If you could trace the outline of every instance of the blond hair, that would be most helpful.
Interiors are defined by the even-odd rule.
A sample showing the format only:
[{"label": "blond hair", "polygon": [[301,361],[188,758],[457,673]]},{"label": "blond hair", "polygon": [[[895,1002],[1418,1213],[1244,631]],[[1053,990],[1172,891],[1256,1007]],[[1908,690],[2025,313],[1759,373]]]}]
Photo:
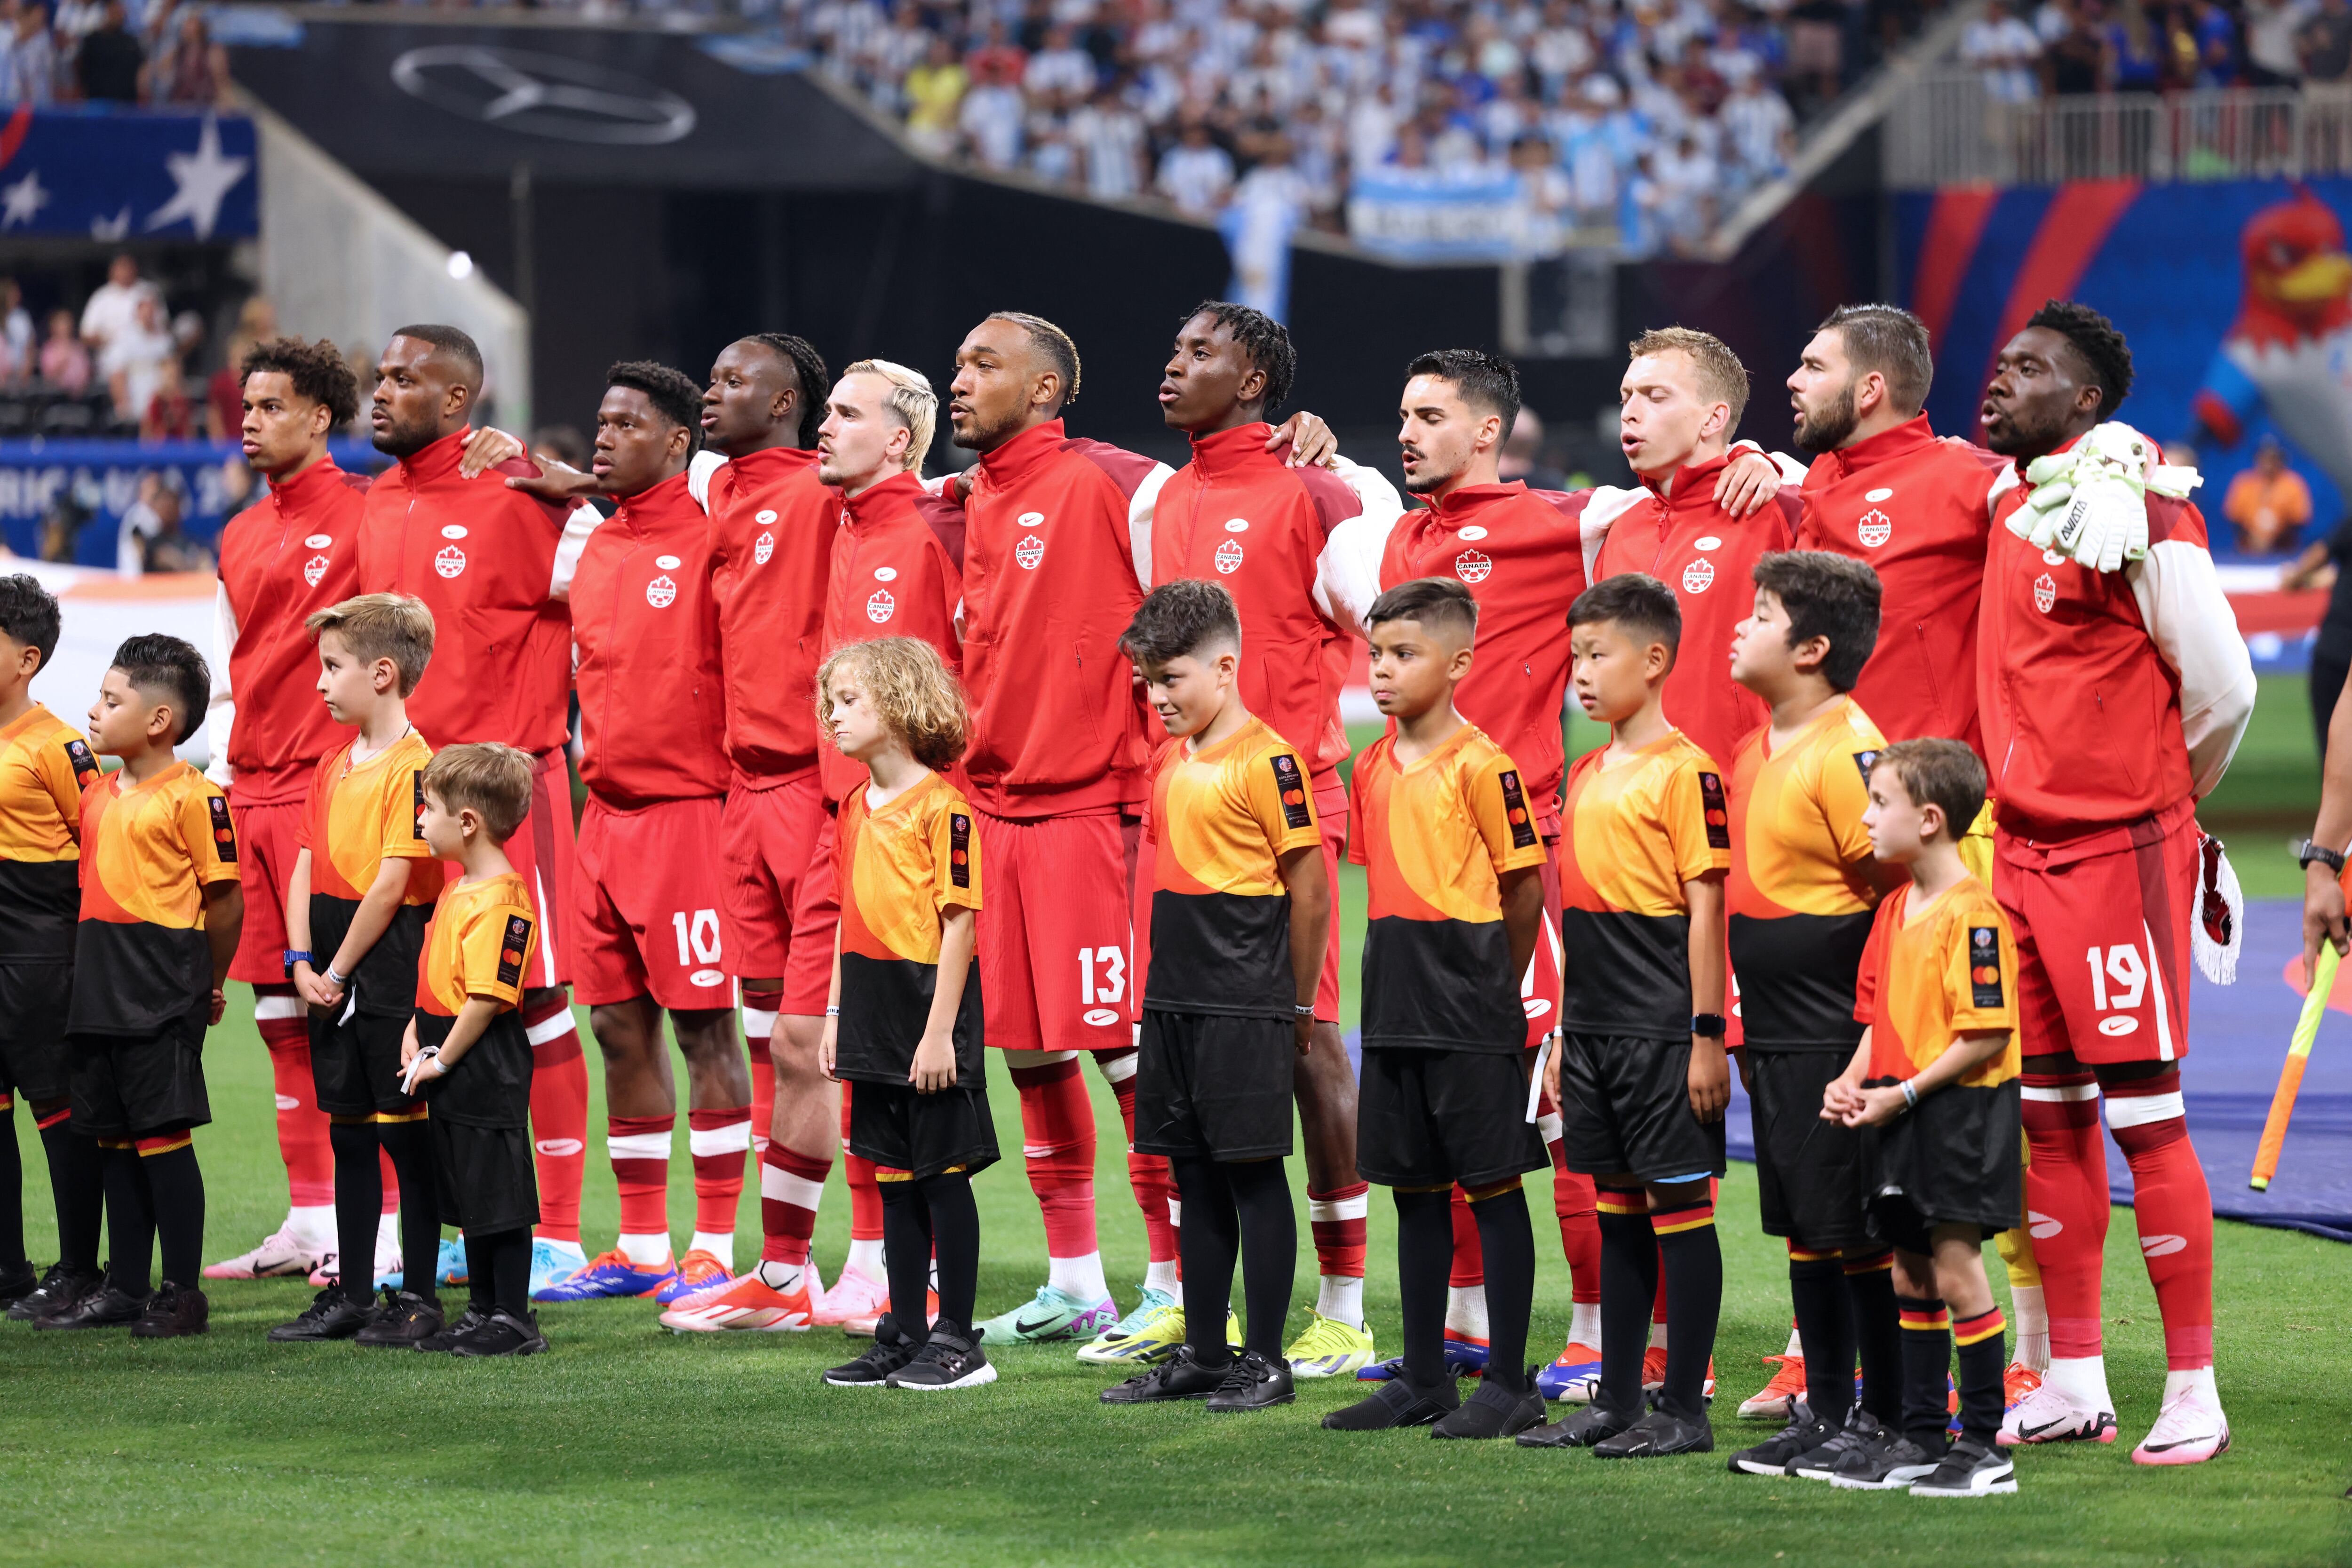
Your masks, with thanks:
[{"label": "blond hair", "polygon": [[1728,416],[1723,435],[1727,441],[1738,426],[1749,394],[1749,375],[1742,363],[1724,341],[1707,332],[1675,326],[1647,331],[1629,345],[1629,358],[1635,359],[1669,351],[1679,351],[1689,357],[1697,372],[1700,392],[1709,402],[1723,402],[1728,405]]},{"label": "blond hair", "polygon": [[908,367],[882,359],[864,359],[845,366],[840,379],[859,374],[870,374],[884,379],[892,389],[884,399],[884,406],[910,432],[910,442],[902,461],[903,469],[919,473],[933,442],[938,405],[937,394],[928,378]]},{"label": "blond hair", "polygon": [[421,787],[436,798],[448,814],[470,808],[478,814],[493,842],[503,845],[528,816],[533,792],[535,763],[530,754],[516,747],[494,742],[453,745],[434,754],[422,773]]},{"label": "blond hair", "polygon": [[432,614],[420,598],[380,592],[360,595],[309,616],[304,624],[314,643],[329,631],[337,634],[355,658],[366,664],[383,658],[392,659],[398,672],[399,692],[404,698],[414,692],[428,665],[435,647],[436,628]]},{"label": "blond hair", "polygon": [[970,720],[961,686],[933,645],[917,638],[887,637],[856,643],[838,648],[825,659],[818,674],[816,711],[820,727],[829,731],[832,685],[836,673],[846,672],[857,681],[886,727],[925,767],[942,772],[963,755],[969,740]]}]

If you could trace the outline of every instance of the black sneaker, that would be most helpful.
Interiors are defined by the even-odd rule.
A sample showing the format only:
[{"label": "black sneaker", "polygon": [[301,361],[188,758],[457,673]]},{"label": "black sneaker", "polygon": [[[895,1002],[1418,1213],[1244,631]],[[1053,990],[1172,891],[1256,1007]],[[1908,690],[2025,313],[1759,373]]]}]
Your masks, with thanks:
[{"label": "black sneaker", "polygon": [[1711,1427],[1704,1416],[1696,1419],[1684,1418],[1662,1407],[1654,1408],[1618,1434],[1593,1444],[1595,1457],[1604,1458],[1667,1457],[1683,1454],[1712,1452],[1713,1445]]},{"label": "black sneaker", "polygon": [[158,1339],[200,1335],[208,1331],[208,1299],[201,1289],[179,1287],[167,1279],[149,1299],[144,1310],[130,1330],[132,1337]]},{"label": "black sneaker", "polygon": [[34,1321],[35,1329],[44,1331],[98,1329],[129,1325],[144,1314],[147,1295],[133,1296],[117,1287],[109,1277],[101,1284],[58,1310]]},{"label": "black sneaker", "polygon": [[353,1303],[336,1284],[321,1289],[298,1319],[271,1327],[266,1337],[270,1342],[315,1342],[352,1338],[373,1321],[377,1311],[373,1304]]},{"label": "black sneaker", "polygon": [[1591,1447],[1629,1429],[1640,1416],[1617,1411],[1596,1400],[1558,1422],[1534,1426],[1517,1434],[1517,1445],[1533,1447]]},{"label": "black sneaker", "polygon": [[1208,1399],[1219,1392],[1236,1362],[1210,1368],[1200,1366],[1190,1345],[1180,1346],[1170,1359],[1142,1373],[1101,1391],[1099,1400],[1107,1405]]},{"label": "black sneaker", "polygon": [[919,1350],[926,1348],[898,1328],[895,1319],[886,1312],[877,1319],[873,1347],[853,1362],[827,1370],[823,1378],[829,1385],[849,1387],[883,1387],[894,1374],[910,1364]]},{"label": "black sneaker", "polygon": [[32,1293],[41,1282],[41,1273],[27,1260],[0,1270],[0,1302],[13,1303]]},{"label": "black sneaker", "polygon": [[1936,1472],[1945,1457],[1941,1451],[1931,1451],[1906,1436],[1896,1435],[1892,1442],[1874,1447],[1859,1447],[1847,1452],[1830,1479],[1833,1486],[1848,1489],[1907,1489],[1911,1484]]},{"label": "black sneaker", "polygon": [[4,1316],[10,1321],[31,1321],[59,1310],[100,1287],[105,1279],[100,1271],[75,1269],[61,1261],[50,1267],[32,1291],[9,1304]]},{"label": "black sneaker", "polygon": [[1828,1442],[1837,1430],[1827,1423],[1801,1415],[1772,1437],[1730,1455],[1728,1468],[1732,1473],[1780,1477],[1788,1475],[1790,1464]]},{"label": "black sneaker", "polygon": [[915,1352],[907,1365],[886,1379],[888,1387],[931,1391],[973,1387],[993,1382],[999,1375],[969,1330],[950,1321],[935,1321],[929,1341]]},{"label": "black sneaker", "polygon": [[441,1329],[446,1320],[439,1301],[407,1290],[394,1291],[387,1287],[374,1320],[354,1335],[356,1344],[379,1348],[410,1348]]},{"label": "black sneaker", "polygon": [[1909,1494],[1916,1497],[1967,1498],[2015,1493],[2017,1489],[2013,1465],[2007,1454],[1997,1447],[1990,1447],[1970,1437],[1964,1436],[1956,1441],[1934,1471],[1912,1483]]},{"label": "black sneaker", "polygon": [[1822,1444],[1791,1460],[1784,1470],[1789,1476],[1815,1480],[1830,1480],[1847,1454],[1863,1450],[1874,1456],[1892,1445],[1900,1436],[1858,1405],[1850,1407],[1844,1426],[1833,1431]]},{"label": "black sneaker", "polygon": [[1287,1360],[1278,1357],[1270,1359],[1255,1352],[1244,1350],[1226,1368],[1221,1386],[1206,1400],[1206,1409],[1218,1413],[1249,1412],[1295,1402],[1295,1378]]},{"label": "black sneaker", "polygon": [[1515,1393],[1502,1386],[1491,1374],[1484,1379],[1469,1399],[1432,1426],[1431,1436],[1439,1439],[1496,1439],[1514,1436],[1542,1424],[1546,1410],[1544,1400],[1533,1383],[1539,1367],[1528,1366],[1523,1390]]},{"label": "black sneaker", "polygon": [[1370,1396],[1324,1415],[1321,1424],[1325,1429],[1346,1431],[1375,1431],[1431,1425],[1447,1416],[1463,1406],[1454,1381],[1448,1379],[1426,1389],[1414,1384],[1402,1374],[1377,1384]]},{"label": "black sneaker", "polygon": [[494,1310],[482,1325],[452,1344],[450,1353],[458,1357],[474,1358],[524,1356],[543,1352],[549,1348],[547,1340],[540,1333],[534,1310],[519,1319],[503,1310]]},{"label": "black sneaker", "polygon": [[488,1322],[490,1313],[470,1303],[457,1321],[446,1322],[414,1343],[413,1348],[419,1352],[432,1353],[448,1353],[458,1340],[469,1334]]}]

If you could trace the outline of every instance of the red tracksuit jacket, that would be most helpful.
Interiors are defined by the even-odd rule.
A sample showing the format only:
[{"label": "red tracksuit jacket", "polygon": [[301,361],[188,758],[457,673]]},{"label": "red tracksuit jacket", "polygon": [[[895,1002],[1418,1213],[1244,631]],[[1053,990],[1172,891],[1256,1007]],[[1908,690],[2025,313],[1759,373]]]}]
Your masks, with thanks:
[{"label": "red tracksuit jacket", "polygon": [[596,799],[617,809],[725,794],[728,779],[717,609],[711,589],[709,525],[679,473],[629,499],[589,538],[572,583],[571,598],[583,741],[583,778]]},{"label": "red tracksuit jacket", "polygon": [[318,654],[304,624],[308,616],[360,593],[361,537],[368,479],[341,470],[331,458],[323,458],[231,520],[220,536],[219,593],[226,610],[226,685],[235,710],[227,744],[230,799],[240,806],[303,799],[317,761],[348,739],[318,696]]},{"label": "red tracksuit jacket", "polygon": [[[916,637],[933,644],[953,670],[961,668],[961,655],[954,617],[962,593],[961,577],[941,529],[960,538],[964,514],[954,503],[926,492],[915,475],[902,472],[835,505],[839,517],[819,647],[824,657],[845,644],[887,637]],[[826,800],[836,803],[869,780],[866,768],[842,756],[828,740],[822,740],[819,759]]]},{"label": "red tracksuit jacket", "polygon": [[822,654],[820,636],[841,498],[818,480],[815,451],[773,447],[730,459],[716,470],[709,486],[708,509],[712,537],[711,575],[724,658],[726,748],[735,776],[761,786],[804,773],[818,761],[819,741],[814,716],[814,677]]}]

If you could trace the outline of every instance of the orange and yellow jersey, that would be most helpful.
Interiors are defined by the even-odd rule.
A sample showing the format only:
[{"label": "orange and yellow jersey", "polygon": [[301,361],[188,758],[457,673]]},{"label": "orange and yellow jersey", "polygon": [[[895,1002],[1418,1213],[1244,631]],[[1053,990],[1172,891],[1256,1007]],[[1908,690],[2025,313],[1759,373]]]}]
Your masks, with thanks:
[{"label": "orange and yellow jersey", "polygon": [[1739,984],[1739,1009],[1748,1049],[1852,1048],[1861,1036],[1853,1016],[1853,984],[1878,899],[1874,854],[1862,818],[1868,805],[1866,775],[1886,742],[1874,722],[1850,698],[1840,697],[1774,752],[1769,725],[1745,741],[1734,763],[1729,796],[1733,858],[1727,892],[1730,955]]},{"label": "orange and yellow jersey", "polygon": [[239,880],[236,839],[225,794],[191,764],[175,761],[152,780],[128,787],[119,770],[85,788],[80,803],[81,890],[69,1030],[95,1034],[149,1035],[206,1005],[213,986],[205,898],[208,886]]},{"label": "orange and yellow jersey", "polygon": [[1297,992],[1290,954],[1290,901],[1278,861],[1286,853],[1322,842],[1301,752],[1254,715],[1234,734],[1196,752],[1187,741],[1167,746],[1156,768],[1144,837],[1152,853],[1151,957],[1144,991],[1144,1005],[1168,1011],[1290,1019]]},{"label": "orange and yellow jersey", "polygon": [[477,880],[451,883],[434,911],[426,931],[415,998],[416,1007],[436,1016],[454,1017],[471,998],[495,1001],[502,1013],[519,1005],[530,960],[538,948],[538,919],[528,886],[520,876],[511,871]]},{"label": "orange and yellow jersey", "polygon": [[1350,860],[1367,867],[1370,901],[1362,968],[1363,1045],[1508,1053],[1525,1048],[1526,1022],[1499,902],[1502,873],[1544,865],[1547,857],[1520,773],[1510,757],[1476,726],[1465,722],[1433,752],[1407,764],[1397,760],[1393,732],[1376,740],[1356,763],[1350,780]]},{"label": "orange and yellow jersey", "polygon": [[1731,829],[1722,777],[1709,755],[1677,729],[1614,763],[1604,763],[1607,746],[1587,752],[1570,771],[1563,806],[1559,864],[1563,910],[1564,1030],[1580,1034],[1675,1039],[1688,1037],[1692,1015],[1686,882],[1729,870]]},{"label": "orange and yellow jersey", "polygon": [[[835,841],[841,988],[836,1032],[836,1073],[846,1079],[904,1084],[929,1020],[937,986],[944,911],[954,906],[979,910],[983,894],[979,840],[969,802],[953,784],[933,773],[877,807],[869,805],[867,788],[853,789],[839,805]],[[982,1083],[984,1035],[977,961],[967,971],[952,1037],[959,1086],[978,1087]]]},{"label": "orange and yellow jersey", "polygon": [[433,752],[413,727],[405,735],[363,763],[352,760],[356,740],[322,757],[314,769],[304,812],[297,831],[298,846],[311,851],[310,894],[358,903],[371,889],[385,860],[405,859],[422,862],[412,868],[404,905],[429,906],[438,898],[444,873],[424,840],[422,774]]},{"label": "orange and yellow jersey", "polygon": [[79,900],[80,803],[83,790],[100,776],[100,766],[79,732],[37,703],[0,731],[0,963],[71,962]]},{"label": "orange and yellow jersey", "polygon": [[1855,1017],[1873,1030],[1870,1074],[1873,1079],[1906,1079],[1937,1060],[1963,1033],[2007,1030],[2006,1048],[1957,1080],[1960,1087],[1992,1088],[2017,1078],[2021,1070],[2017,1028],[2017,956],[2011,924],[1988,887],[1968,876],[1922,907],[1914,907],[1915,887],[1906,886],[1888,895],[1878,910],[1858,977]]}]

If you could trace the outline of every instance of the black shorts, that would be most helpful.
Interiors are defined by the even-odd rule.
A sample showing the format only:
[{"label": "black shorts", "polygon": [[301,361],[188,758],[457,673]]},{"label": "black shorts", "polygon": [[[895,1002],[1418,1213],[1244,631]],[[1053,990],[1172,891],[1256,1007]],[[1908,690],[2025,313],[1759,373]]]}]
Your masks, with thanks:
[{"label": "black shorts", "polygon": [[401,1090],[400,1052],[408,1019],[359,1012],[343,1020],[341,1007],[331,1010],[310,1008],[309,1025],[313,1078],[319,1109],[332,1117],[364,1118],[379,1113],[404,1114],[415,1112],[420,1102]]},{"label": "black shorts", "polygon": [[206,1024],[203,1013],[192,1013],[171,1022],[159,1034],[135,1037],[84,1034],[72,1037],[71,1124],[76,1131],[99,1137],[123,1138],[153,1131],[207,1124],[211,1119],[201,1056]]},{"label": "black shorts", "polygon": [[1549,1160],[1537,1127],[1525,1120],[1531,1057],[1523,1050],[1507,1054],[1408,1047],[1375,1047],[1364,1049],[1359,1088],[1357,1170],[1366,1181],[1393,1187],[1429,1187],[1458,1183],[1469,1189],[1486,1185],[1548,1166]]},{"label": "black shorts", "polygon": [[0,964],[0,1093],[16,1092],[29,1100],[46,1101],[65,1098],[70,1093],[73,1063],[65,1035],[73,973],[71,963]]},{"label": "black shorts", "polygon": [[[1977,1225],[1987,1238],[2020,1224],[2022,1194],[2021,1087],[2015,1079],[1990,1089],[1952,1086],[1931,1094],[1885,1126],[1861,1129],[1869,1230],[1878,1242],[1924,1255],[1929,1251],[1929,1228],[1941,1224]],[[1868,1081],[1871,1088],[1896,1081],[1879,1078]]]},{"label": "black shorts", "polygon": [[441,1220],[473,1235],[483,1236],[534,1226],[540,1216],[530,1138],[524,1127],[488,1128],[428,1117],[426,1121],[433,1155]]},{"label": "black shorts", "polygon": [[906,1172],[920,1181],[959,1165],[973,1175],[1000,1158],[983,1079],[962,1080],[931,1094],[919,1094],[910,1083],[856,1079],[850,1099],[850,1123],[846,1142],[849,1152],[885,1169]]},{"label": "black shorts", "polygon": [[1767,1235],[1794,1239],[1811,1251],[1830,1251],[1869,1244],[1864,1211],[1860,1132],[1821,1116],[1824,1089],[1853,1059],[1851,1047],[1817,1049],[1749,1050],[1746,1056],[1762,1229]]},{"label": "black shorts", "polygon": [[1628,1174],[1647,1183],[1709,1173],[1719,1176],[1726,1171],[1726,1130],[1722,1120],[1703,1123],[1691,1110],[1688,1098],[1689,1040],[1569,1034],[1559,1037],[1564,1160],[1569,1169],[1591,1175]]},{"label": "black shorts", "polygon": [[1146,1154],[1239,1161],[1287,1156],[1292,1151],[1295,1026],[1286,1019],[1168,1012],[1147,1006],[1143,1011],[1136,1082],[1134,1151]]}]

